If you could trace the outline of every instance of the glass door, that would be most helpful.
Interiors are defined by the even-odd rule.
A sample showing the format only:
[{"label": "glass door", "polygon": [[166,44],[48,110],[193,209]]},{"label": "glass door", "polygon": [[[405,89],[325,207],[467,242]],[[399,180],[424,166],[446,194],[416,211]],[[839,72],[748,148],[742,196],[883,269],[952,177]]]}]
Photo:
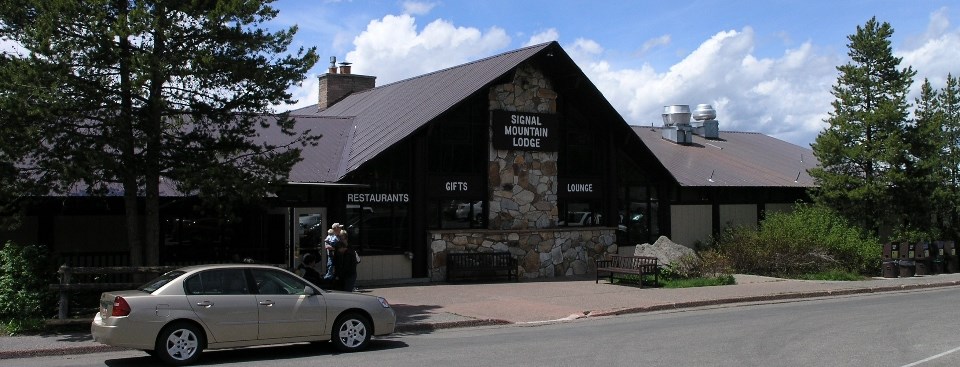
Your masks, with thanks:
[{"label": "glass door", "polygon": [[[317,261],[315,265],[324,263],[323,239],[326,237],[328,225],[327,220],[327,211],[325,207],[312,207],[308,208],[293,208],[290,224],[292,229],[291,237],[292,259],[290,266],[296,268],[301,262],[305,254],[309,253],[314,255]],[[318,265],[317,270],[321,270]]]}]

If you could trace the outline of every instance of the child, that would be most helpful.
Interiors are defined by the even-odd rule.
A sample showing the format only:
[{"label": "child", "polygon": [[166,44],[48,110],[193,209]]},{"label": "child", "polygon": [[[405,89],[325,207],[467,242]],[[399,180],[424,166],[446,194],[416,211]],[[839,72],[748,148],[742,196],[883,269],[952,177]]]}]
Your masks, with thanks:
[{"label": "child", "polygon": [[335,234],[333,229],[328,229],[328,236],[324,240],[324,247],[326,254],[326,272],[323,277],[324,280],[327,281],[334,279],[334,273],[335,273],[333,261],[334,253],[335,250],[340,243],[340,238]]}]

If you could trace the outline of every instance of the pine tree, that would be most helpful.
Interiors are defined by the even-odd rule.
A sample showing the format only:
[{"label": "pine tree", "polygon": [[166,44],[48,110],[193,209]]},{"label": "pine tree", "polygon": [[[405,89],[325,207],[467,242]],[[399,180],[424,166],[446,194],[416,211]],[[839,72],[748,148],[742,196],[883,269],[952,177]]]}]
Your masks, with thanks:
[{"label": "pine tree", "polygon": [[[284,180],[299,157],[299,144],[315,143],[316,136],[293,133],[293,121],[283,114],[270,117],[270,106],[290,101],[289,86],[300,81],[317,59],[314,48],[288,52],[296,27],[272,33],[261,26],[278,14],[266,1],[60,0],[11,0],[0,3],[0,36],[18,43],[24,50],[18,54],[6,54],[0,60],[0,106],[18,113],[0,116],[0,132],[20,131],[3,144],[17,144],[22,148],[0,150],[0,169],[9,169],[12,161],[20,189],[42,187],[41,194],[66,194],[81,189],[94,196],[123,192],[132,265],[158,264],[160,182],[173,183],[177,190],[223,204],[227,198],[263,198],[270,183]],[[288,144],[277,146],[260,143],[252,139],[258,128],[280,129],[292,136]]]},{"label": "pine tree", "polygon": [[960,80],[948,73],[945,86],[939,94],[936,103],[936,108],[940,115],[943,132],[944,144],[942,152],[942,159],[944,170],[943,182],[940,187],[941,194],[937,198],[943,198],[944,212],[942,214],[945,219],[944,227],[953,238],[960,238],[960,200]]},{"label": "pine tree", "polygon": [[904,140],[908,116],[907,93],[915,73],[910,67],[898,69],[901,59],[893,56],[890,40],[894,30],[887,22],[879,23],[873,17],[864,26],[858,26],[855,34],[848,36],[849,63],[837,67],[840,75],[831,92],[837,99],[832,103],[833,109],[827,121],[828,125],[811,146],[821,165],[810,172],[819,186],[812,194],[817,201],[835,209],[852,221],[876,233],[885,225],[895,225],[894,213],[898,210],[891,194],[891,187],[902,183],[908,156]]},{"label": "pine tree", "polygon": [[938,106],[938,95],[926,78],[921,87],[921,96],[916,100],[915,123],[908,128],[907,141],[909,145],[909,161],[905,168],[904,177],[892,191],[900,209],[899,222],[906,228],[910,228],[938,238],[943,229],[936,220],[943,218],[947,207],[944,205],[948,192],[943,184],[947,176],[943,152],[948,140],[943,131],[942,114]]}]

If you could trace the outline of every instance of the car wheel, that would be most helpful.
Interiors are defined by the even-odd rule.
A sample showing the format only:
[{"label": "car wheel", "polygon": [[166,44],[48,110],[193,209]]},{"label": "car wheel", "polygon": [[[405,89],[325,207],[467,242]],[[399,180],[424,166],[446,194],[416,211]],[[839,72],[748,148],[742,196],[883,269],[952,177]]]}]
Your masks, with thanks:
[{"label": "car wheel", "polygon": [[181,366],[190,364],[196,361],[199,357],[205,344],[204,339],[204,335],[199,328],[192,324],[181,322],[169,325],[162,330],[158,336],[155,347],[155,355],[165,362],[169,364]]},{"label": "car wheel", "polygon": [[340,316],[334,324],[331,339],[336,349],[342,352],[352,352],[362,350],[366,348],[371,337],[372,330],[369,322],[366,317],[356,313],[348,313]]}]

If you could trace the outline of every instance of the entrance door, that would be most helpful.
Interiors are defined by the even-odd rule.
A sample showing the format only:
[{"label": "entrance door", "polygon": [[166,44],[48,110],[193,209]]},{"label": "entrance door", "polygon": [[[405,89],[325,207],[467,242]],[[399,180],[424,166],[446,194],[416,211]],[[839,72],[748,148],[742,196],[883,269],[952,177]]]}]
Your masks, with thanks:
[{"label": "entrance door", "polygon": [[294,267],[299,265],[304,255],[308,253],[315,254],[317,261],[317,270],[323,274],[319,265],[323,263],[323,241],[331,224],[327,222],[326,207],[312,207],[310,208],[294,208],[292,217],[290,218],[291,234],[292,261],[290,265]]}]

